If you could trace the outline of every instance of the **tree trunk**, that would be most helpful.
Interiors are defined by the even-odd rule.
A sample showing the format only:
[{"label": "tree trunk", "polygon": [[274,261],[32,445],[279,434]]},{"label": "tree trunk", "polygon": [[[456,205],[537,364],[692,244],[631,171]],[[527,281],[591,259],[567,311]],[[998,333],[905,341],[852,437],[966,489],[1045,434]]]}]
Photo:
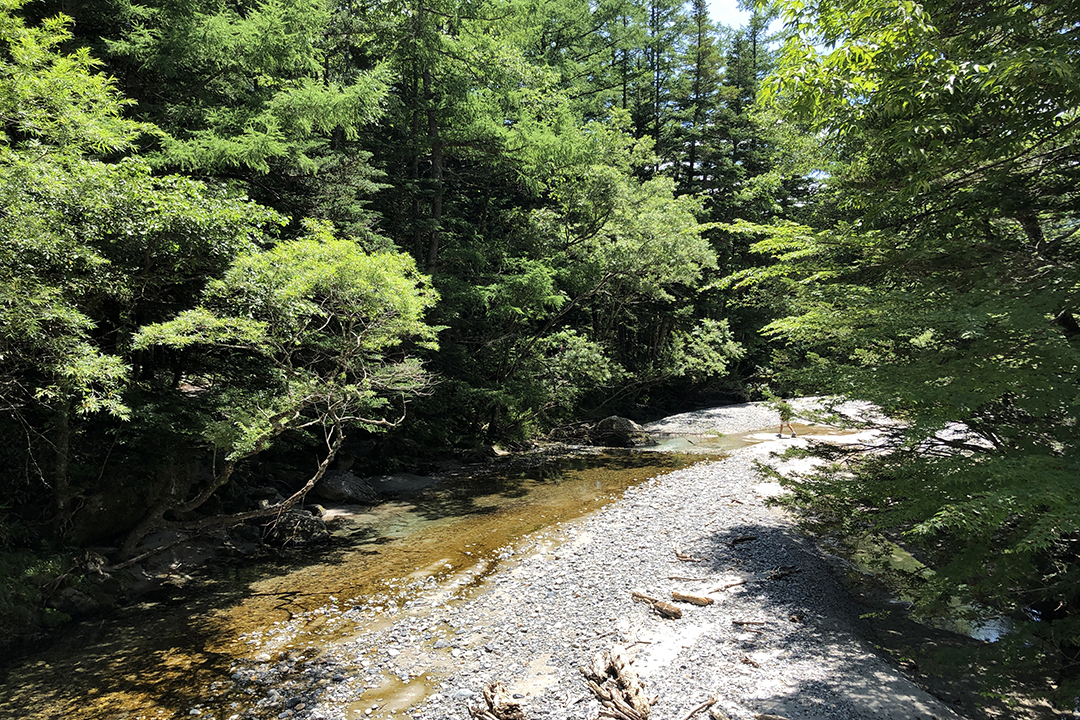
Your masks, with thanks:
[{"label": "tree trunk", "polygon": [[441,219],[443,211],[443,175],[444,165],[443,144],[440,138],[438,120],[432,88],[432,78],[430,69],[425,69],[422,74],[423,91],[428,123],[428,137],[430,145],[431,178],[434,186],[431,201],[431,224],[426,261],[426,267],[430,271],[437,262],[440,247]]},{"label": "tree trunk", "polygon": [[71,517],[71,501],[73,497],[69,479],[71,434],[70,419],[70,403],[64,403],[58,407],[53,407],[54,423],[51,442],[53,446],[53,464],[51,476],[55,514],[54,521],[57,531],[62,535],[64,529],[69,525]]}]

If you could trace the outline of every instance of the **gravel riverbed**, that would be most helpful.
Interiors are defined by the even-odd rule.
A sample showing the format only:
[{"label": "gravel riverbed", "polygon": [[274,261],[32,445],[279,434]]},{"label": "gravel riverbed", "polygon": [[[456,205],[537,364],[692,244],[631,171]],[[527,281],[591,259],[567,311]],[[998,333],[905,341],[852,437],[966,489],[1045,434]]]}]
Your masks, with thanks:
[{"label": "gravel riverbed", "polygon": [[[526,718],[593,719],[601,712],[578,670],[596,653],[617,644],[628,648],[649,695],[658,697],[650,716],[655,720],[680,720],[713,696],[716,704],[694,716],[746,720],[767,714],[798,720],[865,718],[957,718],[956,713],[921,690],[860,640],[858,611],[836,579],[839,562],[797,531],[789,517],[766,501],[781,489],[760,477],[754,463],[805,438],[775,438],[775,412],[757,403],[671,417],[648,428],[657,432],[752,434],[724,459],[702,463],[649,480],[590,516],[530,535],[450,581],[424,576],[402,579],[393,591],[406,602],[370,600],[361,607],[338,607],[335,603],[252,640],[255,662],[236,668],[232,680],[257,696],[264,716],[321,718],[327,720],[391,717],[437,720],[469,717],[468,706],[482,704],[482,688],[498,680],[521,700]],[[317,658],[285,653],[291,624],[317,621],[337,629],[355,626],[358,634],[334,643]],[[673,590],[715,598],[709,606],[681,605],[682,619],[665,619],[630,595],[634,591],[669,601]]]}]

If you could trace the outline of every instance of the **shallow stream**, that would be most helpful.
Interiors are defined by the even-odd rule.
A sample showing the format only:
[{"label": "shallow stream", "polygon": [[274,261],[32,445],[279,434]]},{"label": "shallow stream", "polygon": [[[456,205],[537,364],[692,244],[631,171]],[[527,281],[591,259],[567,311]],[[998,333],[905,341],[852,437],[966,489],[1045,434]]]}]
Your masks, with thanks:
[{"label": "shallow stream", "polygon": [[[348,718],[391,718],[439,687],[439,667],[417,677],[397,677],[378,664],[344,668],[322,659],[327,649],[366,636],[375,637],[404,612],[431,641],[453,633],[441,609],[467,599],[499,573],[508,571],[521,555],[558,551],[561,524],[605,506],[642,481],[774,436],[768,431],[735,435],[678,435],[662,438],[654,451],[619,451],[554,458],[526,464],[513,460],[459,474],[411,497],[371,507],[332,507],[326,517],[335,535],[329,546],[281,553],[267,560],[222,566],[165,600],[144,602],[120,610],[102,620],[79,623],[47,647],[0,668],[0,720],[143,720],[190,717],[219,719],[305,717],[302,697],[314,697],[333,684],[356,685],[361,697],[348,707]],[[800,426],[797,432],[834,435],[835,431]],[[281,699],[267,702],[280,687]]]},{"label": "shallow stream", "polygon": [[[374,506],[333,509],[331,526],[335,531],[332,545],[304,553],[287,553],[265,562],[222,567],[165,602],[145,602],[123,609],[102,620],[81,623],[41,652],[22,658],[0,676],[0,717],[78,720],[134,720],[196,716],[221,720],[237,717],[254,708],[255,699],[237,683],[237,668],[271,660],[298,663],[318,657],[324,647],[378,626],[379,618],[407,608],[418,585],[429,591],[443,587],[450,603],[460,599],[513,558],[516,546],[528,533],[550,528],[605,505],[639,482],[705,459],[702,454],[659,452],[613,452],[564,458],[527,465],[507,463],[504,469],[451,478],[412,498]],[[693,450],[712,452],[723,451],[723,438],[709,438]],[[270,649],[266,638],[288,636]]]}]

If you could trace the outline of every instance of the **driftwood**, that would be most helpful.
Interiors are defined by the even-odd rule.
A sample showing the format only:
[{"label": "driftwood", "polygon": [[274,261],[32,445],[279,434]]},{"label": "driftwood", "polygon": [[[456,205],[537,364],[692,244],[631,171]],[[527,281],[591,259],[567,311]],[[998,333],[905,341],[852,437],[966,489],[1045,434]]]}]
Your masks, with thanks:
[{"label": "driftwood", "polygon": [[779,580],[792,574],[799,572],[799,569],[795,566],[778,566],[769,572],[767,576],[768,580]]},{"label": "driftwood", "polygon": [[748,621],[732,620],[732,624],[738,626],[742,627],[744,631],[763,635],[767,634],[764,631],[755,629],[747,626],[759,626],[767,624],[763,621]]},{"label": "driftwood", "polygon": [[650,597],[642,593],[636,591],[632,591],[632,599],[648,603],[657,613],[666,618],[673,619],[680,619],[682,616],[682,610],[674,605],[658,599]]},{"label": "driftwood", "polygon": [[710,593],[714,593],[728,590],[730,588],[742,585],[746,583],[746,579],[741,579],[731,582],[708,591]]},{"label": "driftwood", "polygon": [[707,606],[715,603],[714,599],[708,597],[675,591],[672,591],[672,599],[679,602],[683,602],[701,606]]},{"label": "driftwood", "polygon": [[643,683],[630,665],[625,649],[619,646],[615,646],[609,651],[598,653],[594,656],[589,667],[579,668],[592,692],[603,705],[600,716],[622,720],[646,720],[657,697],[648,698],[645,693]]},{"label": "driftwood", "polygon": [[703,560],[686,553],[683,553],[677,546],[675,549],[675,554],[677,559],[682,562],[687,562],[696,563],[703,562]]},{"label": "driftwood", "polygon": [[519,702],[513,699],[501,682],[495,681],[484,688],[483,695],[488,707],[474,706],[469,708],[470,716],[478,720],[525,720],[525,715]]},{"label": "driftwood", "polygon": [[718,696],[714,695],[690,711],[682,720],[691,720],[695,715],[703,710],[710,708],[718,701]]}]

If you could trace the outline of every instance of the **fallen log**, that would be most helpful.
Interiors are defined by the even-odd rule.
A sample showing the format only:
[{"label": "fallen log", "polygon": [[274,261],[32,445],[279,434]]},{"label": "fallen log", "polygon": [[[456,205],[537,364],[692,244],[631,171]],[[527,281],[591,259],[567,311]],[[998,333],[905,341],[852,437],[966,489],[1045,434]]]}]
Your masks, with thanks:
[{"label": "fallen log", "polygon": [[470,716],[477,720],[526,720],[520,703],[514,700],[501,682],[497,681],[491,683],[483,689],[483,695],[488,707],[474,706],[469,708]]},{"label": "fallen log", "polygon": [[632,591],[632,599],[639,601],[644,602],[650,605],[657,613],[666,618],[673,619],[680,619],[682,616],[682,610],[671,604],[656,598],[653,598],[637,591]]},{"label": "fallen log", "polygon": [[599,716],[614,718],[618,720],[646,720],[653,704],[657,701],[656,697],[650,698],[645,694],[644,685],[633,669],[624,648],[615,645],[611,650],[595,654],[589,667],[578,668],[584,676],[587,685],[603,706]]},{"label": "fallen log", "polygon": [[714,599],[708,597],[675,591],[672,591],[672,599],[679,602],[683,602],[701,606],[707,606],[715,603]]}]

